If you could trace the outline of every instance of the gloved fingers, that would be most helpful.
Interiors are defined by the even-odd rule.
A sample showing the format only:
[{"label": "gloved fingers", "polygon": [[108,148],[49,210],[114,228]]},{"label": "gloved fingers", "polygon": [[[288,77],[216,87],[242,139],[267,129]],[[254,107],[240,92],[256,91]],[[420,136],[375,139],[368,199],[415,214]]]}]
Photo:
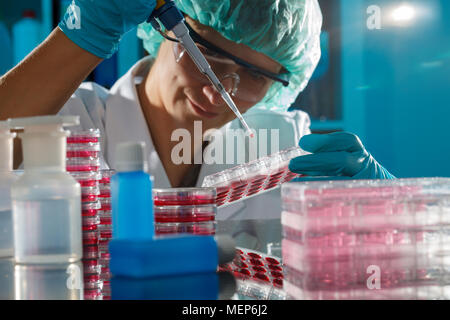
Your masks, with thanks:
[{"label": "gloved fingers", "polygon": [[395,176],[394,176],[387,170],[382,166],[371,156],[369,156],[365,164],[361,170],[352,177],[355,179],[395,179]]},{"label": "gloved fingers", "polygon": [[311,175],[321,175],[323,176],[328,175],[335,176],[339,176],[346,173],[346,166],[349,162],[350,153],[344,152],[323,152],[321,153],[311,154],[298,157],[291,160],[289,165],[289,169],[293,172],[300,174]]},{"label": "gloved fingers", "polygon": [[351,133],[345,132],[335,132],[337,133],[325,134],[313,134],[304,136],[300,139],[299,146],[304,150],[312,153],[325,152],[331,152],[342,151],[353,152],[357,151],[364,150],[364,148],[359,138],[355,135]]}]

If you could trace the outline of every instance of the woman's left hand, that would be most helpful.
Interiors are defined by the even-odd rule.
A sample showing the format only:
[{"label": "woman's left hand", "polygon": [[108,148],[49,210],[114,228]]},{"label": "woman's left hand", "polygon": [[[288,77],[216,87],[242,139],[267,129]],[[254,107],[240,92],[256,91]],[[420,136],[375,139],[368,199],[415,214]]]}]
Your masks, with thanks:
[{"label": "woman's left hand", "polygon": [[313,154],[298,157],[290,161],[289,169],[293,172],[309,176],[346,177],[350,177],[354,179],[395,179],[395,177],[391,174],[373,158],[371,154],[367,152],[359,138],[354,134],[346,132],[339,132],[328,134],[313,134],[305,136],[300,140],[299,145],[302,149]]}]

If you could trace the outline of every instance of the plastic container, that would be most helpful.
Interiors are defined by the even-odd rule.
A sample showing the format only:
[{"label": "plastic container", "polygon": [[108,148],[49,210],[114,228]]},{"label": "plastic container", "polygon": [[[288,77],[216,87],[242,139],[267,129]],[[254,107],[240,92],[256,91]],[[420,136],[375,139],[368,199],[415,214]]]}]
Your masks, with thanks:
[{"label": "plastic container", "polygon": [[238,279],[257,282],[261,284],[272,286],[279,288],[283,287],[284,274],[283,273],[283,266],[279,258],[268,256],[259,252],[242,248],[237,248],[235,259],[230,263],[224,266],[221,266],[221,269],[231,271]]},{"label": "plastic container", "polygon": [[12,208],[11,197],[11,187],[18,178],[12,171],[13,167],[13,140],[16,134],[10,133],[9,127],[6,122],[0,121],[0,258],[8,257],[12,257],[14,253]]},{"label": "plastic container", "polygon": [[83,203],[98,202],[100,195],[100,188],[97,186],[91,186],[89,187],[82,187],[81,190],[82,194],[81,195],[81,200]]},{"label": "plastic container", "polygon": [[22,15],[22,19],[15,23],[12,28],[14,65],[16,65],[20,62],[33,50],[38,46],[42,39],[41,26],[36,17],[36,13],[31,10],[25,10]]},{"label": "plastic container", "polygon": [[112,277],[112,275],[109,268],[109,264],[108,266],[102,266],[101,271],[101,279],[104,283],[105,285],[105,281],[109,283],[109,282]]},{"label": "plastic container", "polygon": [[450,216],[445,214],[450,200],[450,179],[436,178],[432,179],[398,179],[393,181],[373,180],[365,180],[341,182],[325,182],[290,183],[283,185],[282,191],[283,210],[295,215],[289,215],[290,221],[284,223],[302,229],[304,233],[318,231],[322,232],[351,230],[357,232],[389,229],[422,228],[428,226],[442,226],[450,223]]},{"label": "plastic container", "polygon": [[99,246],[97,245],[85,245],[87,246],[83,246],[83,259],[99,259],[100,255],[99,250]]},{"label": "plastic container", "polygon": [[85,217],[93,217],[97,218],[99,213],[98,213],[101,206],[99,201],[95,201],[93,202],[83,202],[82,205],[82,216]]},{"label": "plastic container", "polygon": [[[219,243],[214,237],[210,236],[201,237],[195,236],[183,236],[179,235],[166,238],[148,241],[112,240],[109,247],[111,255],[110,265],[110,269],[115,278],[122,276],[136,278],[166,276],[207,272],[215,273],[219,264]],[[158,263],[147,263],[150,261],[158,261]]]},{"label": "plastic container", "polygon": [[102,289],[85,289],[84,292],[84,300],[103,300],[103,298]]},{"label": "plastic container", "polygon": [[14,184],[11,191],[13,206],[15,260],[19,263],[70,263],[80,260],[82,256],[81,221],[81,188],[79,183],[69,174],[65,170],[66,140],[69,132],[63,131],[63,126],[76,125],[80,122],[78,117],[45,116],[43,117],[8,119],[11,128],[25,128],[21,135],[24,158],[24,173]]},{"label": "plastic container", "polygon": [[215,204],[216,194],[216,190],[213,188],[173,188],[169,189],[153,189],[153,199],[155,206],[183,206],[204,205],[208,205]]},{"label": "plastic container", "polygon": [[178,234],[182,234],[187,233],[185,234],[206,235],[214,235],[216,232],[216,221],[208,221],[206,222],[184,223],[155,223],[155,234],[159,236],[168,235]]},{"label": "plastic container", "polygon": [[100,174],[96,172],[72,172],[71,174],[73,178],[79,182],[81,187],[95,187],[99,188],[99,182],[101,178]]},{"label": "plastic container", "polygon": [[112,239],[112,229],[110,228],[104,229],[106,228],[101,228],[99,231],[99,235],[100,239],[105,240]]},{"label": "plastic container", "polygon": [[116,164],[117,172],[111,179],[112,202],[113,218],[113,226],[114,238],[119,239],[138,240],[152,239],[154,234],[153,218],[153,204],[151,195],[152,193],[152,181],[150,175],[146,173],[145,147],[145,143],[123,143],[118,145],[116,152],[117,156]]},{"label": "plastic container", "polygon": [[100,264],[103,266],[109,265],[111,258],[111,256],[109,252],[101,252],[100,255]]},{"label": "plastic container", "polygon": [[69,143],[67,149],[67,158],[81,158],[94,159],[99,158],[101,148],[100,143],[83,143],[79,144],[73,143]]},{"label": "plastic container", "polygon": [[154,208],[155,222],[160,223],[174,223],[191,222],[195,222],[214,221],[217,213],[217,207],[214,205],[205,205],[201,206],[155,206]]},{"label": "plastic container", "polygon": [[[410,283],[403,286],[382,288],[380,289],[370,289],[366,286],[362,286],[344,290],[332,289],[325,289],[305,290],[300,284],[291,283],[290,278],[295,279],[299,276],[290,276],[284,282],[284,290],[287,294],[287,299],[302,300],[449,300],[450,296],[449,292],[450,286],[436,282],[431,282],[426,284],[414,283]],[[287,268],[288,275],[291,273]]]},{"label": "plastic container", "polygon": [[120,240],[145,240],[152,239],[154,234],[154,223],[152,193],[152,180],[150,175],[145,172],[147,166],[145,158],[145,144],[143,143],[123,143],[118,145],[116,152],[116,164],[117,172],[111,179],[113,222],[113,228],[114,238]]},{"label": "plastic container", "polygon": [[111,181],[111,177],[117,172],[115,170],[111,170],[111,169],[109,170],[101,170],[101,173],[102,177],[100,181],[100,184],[106,185],[110,185]]},{"label": "plastic container", "polygon": [[92,194],[84,194],[83,196],[82,194],[82,199],[80,200],[84,203],[85,202],[95,202],[99,200],[98,195]]},{"label": "plastic container", "polygon": [[284,273],[283,266],[279,258],[266,255],[259,252],[242,248],[236,248],[236,254],[233,262],[220,266],[218,271],[225,271],[230,272],[235,276],[237,284],[237,288],[236,292],[240,298],[245,297],[245,299],[250,298],[254,300],[286,300],[287,296],[283,290],[284,280]]},{"label": "plastic container", "polygon": [[95,226],[99,227],[100,219],[98,215],[94,215],[96,216],[83,216],[82,219],[82,226],[91,226],[95,225]]},{"label": "plastic container", "polygon": [[111,198],[107,197],[101,197],[97,200],[99,200],[101,205],[101,209],[100,210],[105,213],[111,213],[112,209],[111,202]]},{"label": "plastic container", "polygon": [[288,168],[290,160],[296,157],[307,154],[306,152],[297,147],[294,147],[266,157],[264,157],[248,163],[205,177],[202,186],[216,188],[217,195],[216,199],[216,203],[218,207],[239,201],[273,189],[278,187],[283,183],[287,182],[299,176],[297,174],[290,172]]},{"label": "plastic container", "polygon": [[84,259],[82,260],[83,266],[83,271],[84,275],[97,275],[101,274],[101,266],[98,259]]},{"label": "plastic container", "polygon": [[[13,292],[15,300],[83,300],[83,266],[81,260],[76,263],[71,264],[65,263],[41,264],[14,264],[13,273],[8,275],[14,282]],[[2,291],[7,288],[1,287]],[[1,278],[5,278],[4,273]]]},{"label": "plastic container", "polygon": [[110,185],[106,185],[100,184],[99,193],[99,198],[111,198],[111,190]]},{"label": "plastic container", "polygon": [[100,196],[100,188],[97,186],[86,186],[81,188],[82,196],[86,195],[91,195]]},{"label": "plastic container", "polygon": [[98,247],[100,254],[110,253],[109,252],[109,242],[113,239],[108,239],[102,240],[104,239],[99,239],[99,243]]},{"label": "plastic container", "polygon": [[102,290],[103,300],[111,300],[111,285],[109,279],[108,281],[104,281],[103,288]]},{"label": "plastic container", "polygon": [[82,229],[83,242],[83,246],[97,246],[99,242],[99,238],[100,234],[98,228],[97,230],[97,225],[92,225],[88,226],[83,226]]},{"label": "plastic container", "polygon": [[112,214],[110,213],[106,213],[103,211],[99,214],[100,224],[102,227],[112,229]]},{"label": "plastic container", "polygon": [[[283,233],[282,252],[286,273],[287,291],[293,298],[314,299],[432,299],[446,296],[445,284],[449,276],[450,246],[450,179],[442,178],[340,181],[296,183],[284,184],[282,188],[283,211],[282,216]],[[376,268],[381,289],[371,291],[367,284],[368,279],[373,273],[372,267]]]},{"label": "plastic container", "polygon": [[66,162],[66,170],[69,172],[98,172],[100,168],[100,160],[96,158],[68,158]]},{"label": "plastic container", "polygon": [[238,277],[236,281],[237,283],[237,289],[236,291],[239,296],[247,297],[253,300],[286,300],[288,296],[282,288],[278,286],[267,285],[262,281],[248,281]]},{"label": "plastic container", "polygon": [[70,144],[87,144],[87,147],[91,145],[92,144],[100,143],[100,139],[101,135],[99,129],[89,129],[89,130],[77,132],[72,132],[72,133],[67,139],[67,143]]},{"label": "plastic container", "polygon": [[84,278],[84,286],[85,290],[94,290],[99,289],[97,290],[102,290],[103,286],[103,281],[101,280],[101,276],[98,274],[90,274],[86,275],[85,273]]}]

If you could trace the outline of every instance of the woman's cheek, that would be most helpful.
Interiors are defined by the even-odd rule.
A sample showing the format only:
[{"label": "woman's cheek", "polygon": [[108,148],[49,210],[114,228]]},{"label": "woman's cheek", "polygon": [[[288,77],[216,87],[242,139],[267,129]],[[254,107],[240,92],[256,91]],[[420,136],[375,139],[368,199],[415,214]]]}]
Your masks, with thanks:
[{"label": "woman's cheek", "polygon": [[246,112],[254,106],[255,106],[255,103],[241,101],[237,101],[236,99],[235,103],[237,104],[238,108],[241,113],[245,113]]}]

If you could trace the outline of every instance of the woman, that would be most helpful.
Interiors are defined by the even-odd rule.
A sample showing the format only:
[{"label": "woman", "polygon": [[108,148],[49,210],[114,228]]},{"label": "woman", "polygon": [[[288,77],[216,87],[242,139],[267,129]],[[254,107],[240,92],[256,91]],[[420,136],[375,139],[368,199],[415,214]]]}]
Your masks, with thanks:
[{"label": "woman", "polygon": [[[162,187],[199,186],[206,175],[223,170],[225,166],[188,163],[176,164],[173,160],[172,150],[180,141],[171,141],[173,131],[181,128],[187,130],[194,140],[196,121],[201,121],[203,136],[208,129],[231,129],[240,127],[234,115],[214,89],[195,69],[181,46],[171,40],[164,40],[146,24],[140,25],[138,33],[151,56],[140,61],[109,91],[93,83],[80,84],[101,61],[114,53],[123,34],[147,19],[156,4],[148,0],[100,0],[96,1],[78,0],[73,2],[60,26],[28,57],[0,81],[1,119],[59,113],[81,115],[81,129],[100,128],[104,139],[103,151],[107,164],[114,168],[114,151],[117,144],[124,141],[145,141],[148,148],[150,172],[155,178],[155,186]],[[239,1],[177,0],[176,5],[184,13],[198,44],[253,129],[277,129],[280,133],[279,149],[291,147],[304,135],[308,138],[302,147],[315,154],[293,161],[291,170],[312,175],[370,175],[381,168],[365,150],[356,137],[350,134],[331,135],[324,137],[309,134],[309,117],[302,111],[289,112],[285,111],[307,84],[320,58],[319,38],[322,19],[317,0],[246,0]],[[220,219],[234,217],[279,219],[279,193],[273,192],[222,210]],[[191,160],[205,146],[191,141]]]}]

